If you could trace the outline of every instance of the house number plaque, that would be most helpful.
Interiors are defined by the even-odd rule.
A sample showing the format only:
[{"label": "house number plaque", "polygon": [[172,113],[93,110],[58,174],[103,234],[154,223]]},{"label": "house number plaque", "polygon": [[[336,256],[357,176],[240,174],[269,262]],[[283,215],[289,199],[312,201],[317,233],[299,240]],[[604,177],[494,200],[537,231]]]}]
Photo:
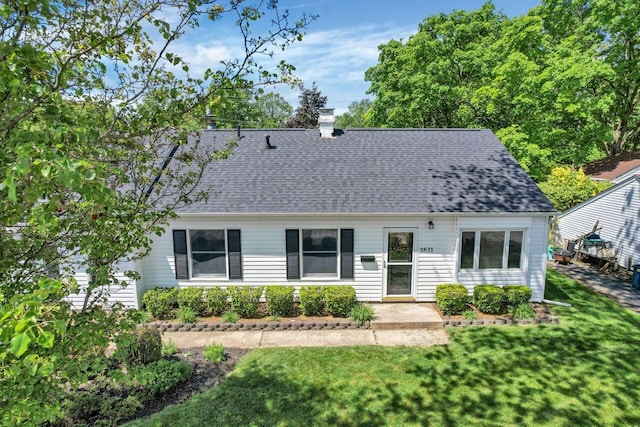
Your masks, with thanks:
[{"label": "house number plaque", "polygon": [[420,252],[423,253],[433,253],[434,251],[433,247],[420,247]]}]

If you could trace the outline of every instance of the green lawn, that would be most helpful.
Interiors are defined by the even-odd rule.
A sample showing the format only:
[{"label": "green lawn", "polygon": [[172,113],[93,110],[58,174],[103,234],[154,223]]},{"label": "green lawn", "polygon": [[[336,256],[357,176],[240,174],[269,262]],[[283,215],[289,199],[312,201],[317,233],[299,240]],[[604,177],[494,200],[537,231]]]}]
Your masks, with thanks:
[{"label": "green lawn", "polygon": [[546,297],[573,303],[573,308],[553,307],[560,318],[560,325],[471,327],[448,330],[452,339],[450,345],[427,348],[399,347],[380,347],[260,349],[251,352],[240,362],[232,375],[220,386],[194,398],[184,404],[169,408],[134,425],[191,426],[205,425],[220,426],[262,425],[268,426],[335,425],[354,426],[377,425],[532,425],[572,426],[581,425],[640,425],[640,317],[557,273],[549,271]]}]

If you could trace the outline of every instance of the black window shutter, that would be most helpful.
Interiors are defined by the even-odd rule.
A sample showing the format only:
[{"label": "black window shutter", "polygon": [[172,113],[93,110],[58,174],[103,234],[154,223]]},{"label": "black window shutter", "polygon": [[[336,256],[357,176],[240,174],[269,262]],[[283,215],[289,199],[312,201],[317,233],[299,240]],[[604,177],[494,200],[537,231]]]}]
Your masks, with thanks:
[{"label": "black window shutter", "polygon": [[241,235],[240,230],[227,230],[228,246],[229,279],[242,279],[242,270],[241,247]]},{"label": "black window shutter", "polygon": [[300,279],[299,254],[299,230],[295,229],[286,229],[286,250],[287,272],[287,279]]},{"label": "black window shutter", "polygon": [[341,279],[354,279],[354,229],[340,229],[340,239],[341,275]]},{"label": "black window shutter", "polygon": [[174,258],[176,279],[189,279],[187,245],[187,235],[186,230],[173,230],[173,236]]}]

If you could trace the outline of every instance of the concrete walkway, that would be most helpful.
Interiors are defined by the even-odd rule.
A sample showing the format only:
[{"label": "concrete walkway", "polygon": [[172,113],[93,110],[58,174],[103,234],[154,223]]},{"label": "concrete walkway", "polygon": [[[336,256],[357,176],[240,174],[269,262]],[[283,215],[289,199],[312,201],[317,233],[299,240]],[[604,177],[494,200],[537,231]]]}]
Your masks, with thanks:
[{"label": "concrete walkway", "polygon": [[349,329],[284,331],[265,330],[237,331],[163,332],[163,338],[165,342],[170,340],[180,348],[199,347],[215,342],[226,347],[251,348],[266,347],[295,347],[372,345],[395,346],[399,345],[414,346],[428,346],[448,343],[448,337],[443,328],[443,321],[431,304],[401,303],[393,304],[370,304],[376,313],[376,318],[371,323],[371,329]]},{"label": "concrete walkway", "polygon": [[564,265],[548,261],[548,267],[560,272],[577,281],[583,285],[609,297],[623,306],[628,308],[640,314],[640,289],[633,288],[631,283],[624,282],[613,277],[600,273],[594,268],[579,262],[574,261]]}]

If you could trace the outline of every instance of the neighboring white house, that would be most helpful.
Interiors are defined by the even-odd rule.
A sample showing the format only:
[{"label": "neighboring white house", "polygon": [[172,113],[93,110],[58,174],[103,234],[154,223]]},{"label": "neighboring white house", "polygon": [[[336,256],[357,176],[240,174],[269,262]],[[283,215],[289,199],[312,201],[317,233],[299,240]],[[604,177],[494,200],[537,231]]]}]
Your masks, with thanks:
[{"label": "neighboring white house", "polygon": [[[533,301],[540,301],[544,296],[547,243],[550,219],[555,213],[553,206],[490,130],[474,129],[333,129],[333,110],[322,111],[320,131],[312,129],[231,130],[205,130],[199,133],[200,142],[219,146],[230,139],[238,141],[232,157],[209,166],[201,185],[212,190],[208,203],[196,203],[182,210],[162,237],[154,237],[151,253],[134,266],[143,278],[128,289],[127,305],[138,306],[144,291],[159,286],[215,286],[280,284],[302,286],[346,284],[354,286],[361,301],[435,301],[435,286],[444,283],[462,283],[471,291],[477,284],[525,284],[533,290]],[[179,162],[179,152],[171,162]]]},{"label": "neighboring white house", "polygon": [[640,263],[640,241],[638,237],[640,233],[640,175],[632,175],[601,193],[566,211],[560,215],[556,226],[555,237],[556,242],[561,242],[565,239],[573,240],[579,236],[590,231],[598,220],[598,226],[602,228],[599,232],[601,238],[612,242],[618,258],[618,263],[624,267]]}]

